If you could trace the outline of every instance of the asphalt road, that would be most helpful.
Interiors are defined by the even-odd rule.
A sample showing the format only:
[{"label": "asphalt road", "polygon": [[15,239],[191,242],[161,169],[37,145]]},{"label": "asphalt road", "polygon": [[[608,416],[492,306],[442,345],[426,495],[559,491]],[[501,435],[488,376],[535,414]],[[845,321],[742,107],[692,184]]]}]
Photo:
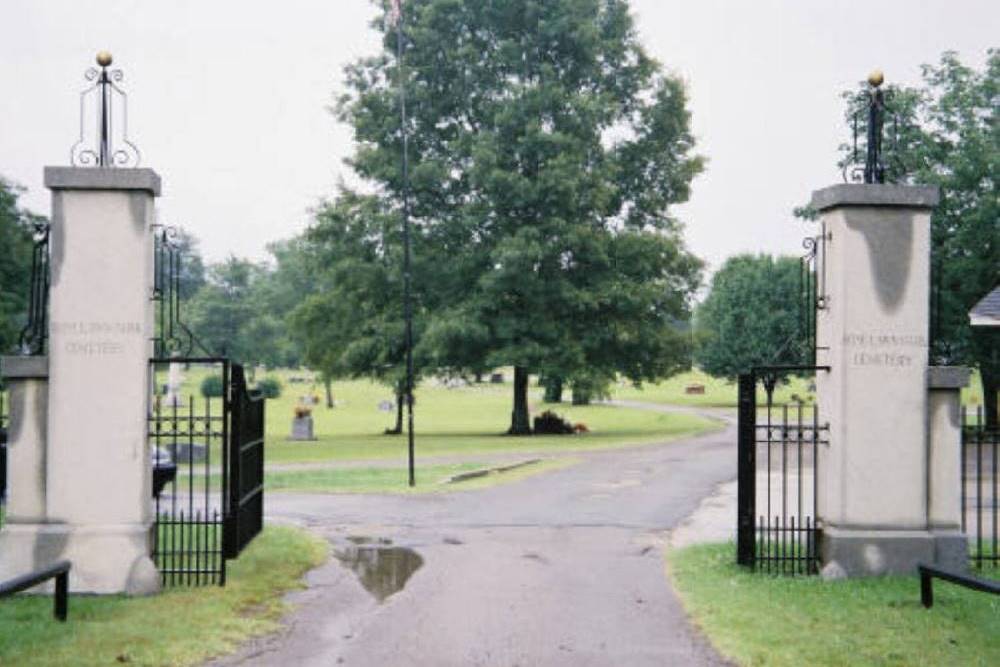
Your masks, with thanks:
[{"label": "asphalt road", "polygon": [[254,642],[215,665],[491,666],[724,665],[688,622],[666,579],[663,557],[665,536],[722,482],[735,478],[735,430],[731,423],[726,430],[698,438],[633,449],[585,454],[580,465],[487,490],[423,496],[271,494],[267,500],[268,518],[304,525],[330,540],[335,558],[308,575],[308,589],[289,597],[294,606],[283,632]]}]

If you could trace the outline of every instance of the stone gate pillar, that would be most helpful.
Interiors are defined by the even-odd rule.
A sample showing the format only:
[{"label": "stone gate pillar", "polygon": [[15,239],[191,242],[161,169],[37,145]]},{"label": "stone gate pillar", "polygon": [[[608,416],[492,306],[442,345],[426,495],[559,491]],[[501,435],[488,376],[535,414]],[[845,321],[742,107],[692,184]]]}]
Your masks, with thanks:
[{"label": "stone gate pillar", "polygon": [[63,558],[72,561],[71,592],[144,594],[159,590],[159,577],[151,558],[151,465],[147,429],[153,326],[152,302],[154,197],[160,195],[160,177],[150,169],[76,168],[47,167],[44,184],[52,191],[47,419],[43,464],[36,479],[44,498],[44,513],[33,521],[8,524],[0,535],[0,580]]},{"label": "stone gate pillar", "polygon": [[930,278],[930,213],[940,197],[936,188],[888,185],[846,184],[815,191],[812,201],[828,234],[823,262],[827,290],[825,306],[817,315],[817,363],[831,368],[830,372],[817,374],[817,401],[830,425],[830,444],[819,453],[817,510],[823,529],[821,552],[826,576],[914,572],[916,562],[965,564],[965,542],[957,531],[937,531],[931,519],[931,479],[936,473],[932,464],[928,418],[928,346]]}]

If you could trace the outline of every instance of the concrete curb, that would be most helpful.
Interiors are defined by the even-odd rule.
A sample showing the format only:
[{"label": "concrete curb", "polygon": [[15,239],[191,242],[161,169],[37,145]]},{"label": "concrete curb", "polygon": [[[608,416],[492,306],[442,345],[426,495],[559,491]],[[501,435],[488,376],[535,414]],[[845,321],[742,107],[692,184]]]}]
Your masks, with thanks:
[{"label": "concrete curb", "polygon": [[442,485],[450,484],[488,476],[488,475],[506,472],[538,463],[543,460],[539,458],[535,458],[517,462],[512,464],[501,466],[496,466],[460,473],[449,477],[438,483]]}]

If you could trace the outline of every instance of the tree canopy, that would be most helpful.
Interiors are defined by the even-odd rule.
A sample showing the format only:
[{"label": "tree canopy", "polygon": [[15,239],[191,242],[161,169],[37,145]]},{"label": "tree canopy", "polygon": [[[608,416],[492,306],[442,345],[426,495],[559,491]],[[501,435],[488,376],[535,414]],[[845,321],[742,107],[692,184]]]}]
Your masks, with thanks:
[{"label": "tree canopy", "polygon": [[712,278],[710,292],[695,313],[695,332],[699,342],[695,358],[698,365],[711,375],[733,379],[757,366],[802,364],[805,357],[807,336],[800,313],[801,304],[800,265],[798,258],[748,254],[730,257]]},{"label": "tree canopy", "polygon": [[[918,87],[891,87],[887,93],[890,114],[885,142],[890,180],[939,186],[942,200],[932,215],[932,272],[934,278],[932,348],[932,362],[943,364],[966,364],[980,368],[988,421],[997,424],[997,403],[1000,386],[1000,332],[974,329],[969,325],[968,310],[1000,282],[1000,200],[997,195],[1000,172],[1000,50],[990,50],[982,72],[963,64],[954,52],[944,52],[938,64],[922,67],[923,84]],[[857,90],[844,92],[847,122],[851,123],[863,97]],[[842,163],[849,159],[852,146],[842,146]]]},{"label": "tree canopy", "polygon": [[0,177],[0,246],[3,250],[0,254],[0,353],[15,352],[22,327],[25,325],[30,288],[32,251],[32,224],[41,219],[20,207],[18,202],[22,189]]},{"label": "tree canopy", "polygon": [[515,366],[515,401],[510,432],[528,433],[527,386],[529,372],[564,377],[620,373],[637,382],[659,378],[679,368],[687,358],[686,339],[673,325],[688,318],[691,296],[700,279],[701,263],[684,248],[679,222],[668,213],[669,206],[687,199],[691,180],[704,166],[694,151],[684,86],[644,53],[625,0],[498,0],[485,5],[449,0],[411,0],[404,4],[403,78],[394,61],[395,36],[386,28],[383,52],[347,67],[347,91],[338,104],[339,118],[353,126],[358,147],[350,164],[375,190],[387,211],[397,212],[403,193],[398,83],[405,87],[409,108],[415,261],[425,264],[424,285],[416,284],[425,324],[416,350],[434,369],[464,373],[504,365]]},{"label": "tree canopy", "polygon": [[[338,377],[367,377],[391,386],[397,398],[397,425],[391,432],[401,432],[402,407],[405,390],[405,352],[403,331],[401,233],[398,214],[386,205],[382,198],[343,190],[335,201],[325,203],[316,211],[315,222],[301,241],[308,250],[307,266],[314,284],[312,291],[292,312],[290,321],[297,340],[302,344],[304,361],[328,379]],[[420,260],[414,263],[419,286],[433,283],[427,275],[427,262]],[[422,306],[426,289],[415,293],[419,324],[424,320]],[[415,365],[418,378],[421,365],[419,358]],[[425,257],[421,247],[418,257]]]}]

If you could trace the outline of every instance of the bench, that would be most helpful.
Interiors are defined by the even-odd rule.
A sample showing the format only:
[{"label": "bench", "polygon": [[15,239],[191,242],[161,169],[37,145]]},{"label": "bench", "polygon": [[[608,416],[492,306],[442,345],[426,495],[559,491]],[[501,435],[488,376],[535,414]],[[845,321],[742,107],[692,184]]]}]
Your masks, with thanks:
[{"label": "bench", "polygon": [[921,602],[925,608],[931,608],[933,603],[932,578],[938,578],[968,588],[979,591],[996,594],[1000,594],[1000,582],[976,577],[929,565],[918,564],[918,569],[921,581]]},{"label": "bench", "polygon": [[55,578],[54,617],[60,621],[65,622],[68,614],[68,574],[71,568],[71,562],[63,560],[56,563],[46,568],[0,583],[0,598],[8,597],[20,592],[27,590],[50,579]]}]

